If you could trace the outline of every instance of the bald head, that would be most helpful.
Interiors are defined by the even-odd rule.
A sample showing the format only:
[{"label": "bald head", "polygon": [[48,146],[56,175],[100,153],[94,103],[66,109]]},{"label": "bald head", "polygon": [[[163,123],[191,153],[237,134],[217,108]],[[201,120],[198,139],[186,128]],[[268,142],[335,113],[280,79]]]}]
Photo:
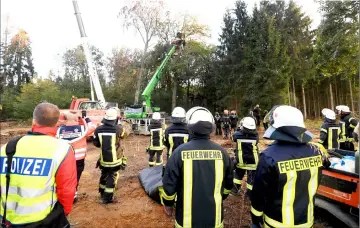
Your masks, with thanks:
[{"label": "bald head", "polygon": [[41,103],[35,107],[33,114],[33,119],[35,120],[36,124],[40,126],[53,127],[56,125],[59,119],[60,113],[58,108],[56,105],[49,103]]}]

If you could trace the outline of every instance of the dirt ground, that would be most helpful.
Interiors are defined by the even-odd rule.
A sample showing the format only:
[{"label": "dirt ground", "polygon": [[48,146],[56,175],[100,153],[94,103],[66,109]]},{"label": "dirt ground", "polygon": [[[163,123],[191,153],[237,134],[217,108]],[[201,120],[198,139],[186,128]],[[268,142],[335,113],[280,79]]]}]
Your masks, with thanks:
[{"label": "dirt ground", "polygon": [[[149,228],[174,227],[174,217],[170,218],[164,214],[162,206],[151,200],[145,193],[140,184],[137,176],[140,171],[147,166],[148,158],[145,149],[149,141],[149,137],[145,136],[130,136],[122,142],[128,159],[126,171],[121,171],[116,194],[117,203],[109,205],[104,205],[100,204],[98,192],[98,183],[100,176],[100,170],[94,168],[99,155],[99,149],[94,147],[91,142],[88,143],[89,149],[86,159],[86,165],[79,184],[79,201],[74,206],[69,218],[73,227],[80,228],[95,227],[118,228],[126,228],[133,227]],[[251,226],[250,209],[250,203],[243,194],[237,197],[231,196],[224,202],[225,227],[230,228],[243,228]],[[13,124],[0,123],[1,130],[0,144],[4,144],[12,137],[19,134],[25,134],[29,128],[20,127]],[[330,216],[327,213],[320,210],[315,210],[316,222],[313,228],[318,228],[347,227],[342,224],[339,224],[335,221],[328,222],[326,218]],[[225,147],[231,151],[232,143],[215,136],[211,139]],[[270,142],[262,139],[260,142],[260,149],[263,150]],[[260,135],[264,134],[261,130]]]}]

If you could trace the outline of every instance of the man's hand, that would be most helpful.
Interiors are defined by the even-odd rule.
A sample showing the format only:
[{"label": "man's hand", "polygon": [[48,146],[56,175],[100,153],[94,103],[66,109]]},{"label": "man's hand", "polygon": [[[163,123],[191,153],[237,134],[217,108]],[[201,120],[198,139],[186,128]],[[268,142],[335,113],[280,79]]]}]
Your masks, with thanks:
[{"label": "man's hand", "polygon": [[173,212],[173,207],[165,206],[164,204],[164,210],[166,215],[170,217],[172,216]]}]

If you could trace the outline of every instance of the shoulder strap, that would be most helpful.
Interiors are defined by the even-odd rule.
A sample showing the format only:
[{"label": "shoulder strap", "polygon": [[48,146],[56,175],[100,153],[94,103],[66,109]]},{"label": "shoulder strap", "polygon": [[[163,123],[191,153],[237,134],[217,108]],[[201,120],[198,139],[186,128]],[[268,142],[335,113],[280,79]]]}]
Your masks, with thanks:
[{"label": "shoulder strap", "polygon": [[14,154],[15,156],[16,151],[16,147],[18,142],[23,136],[18,136],[10,140],[6,146],[7,165],[6,178],[6,192],[4,208],[4,212],[2,221],[2,225],[6,227],[6,218],[7,202],[10,179],[10,176],[12,161]]}]

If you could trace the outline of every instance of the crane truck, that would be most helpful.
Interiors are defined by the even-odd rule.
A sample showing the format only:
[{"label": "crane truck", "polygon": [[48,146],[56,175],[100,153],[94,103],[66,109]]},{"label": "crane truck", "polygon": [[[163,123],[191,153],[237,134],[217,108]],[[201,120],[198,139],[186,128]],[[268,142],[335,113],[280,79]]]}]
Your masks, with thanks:
[{"label": "crane truck", "polygon": [[[159,107],[152,107],[151,100],[151,94],[161,78],[162,71],[163,71],[172,56],[176,56],[180,54],[181,50],[185,47],[184,33],[178,32],[175,39],[172,42],[172,46],[170,50],[160,65],[155,72],[153,76],[142,93],[142,97],[143,101],[139,106],[139,104],[130,106],[125,106],[125,111],[124,111],[126,119],[132,125],[132,129],[135,134],[145,135],[149,135],[148,126],[150,124],[151,116],[152,112],[157,112],[161,111]],[[165,113],[161,113],[163,118]]]},{"label": "crane truck", "polygon": [[[92,60],[92,57],[85,29],[80,12],[77,0],[72,0],[76,18],[80,33],[82,45],[88,68],[90,79],[91,96],[91,100],[88,98],[78,98],[73,96],[69,109],[59,111],[63,114],[70,112],[79,116],[83,116],[85,115],[91,119],[94,124],[99,125],[105,114],[105,110],[111,107],[118,107],[117,103],[106,102],[103,93],[95,65]],[[63,119],[65,115],[61,115],[59,124],[66,124],[66,120]],[[96,102],[94,95],[94,89],[98,100]],[[120,109],[119,111],[119,118],[120,116]]]}]

